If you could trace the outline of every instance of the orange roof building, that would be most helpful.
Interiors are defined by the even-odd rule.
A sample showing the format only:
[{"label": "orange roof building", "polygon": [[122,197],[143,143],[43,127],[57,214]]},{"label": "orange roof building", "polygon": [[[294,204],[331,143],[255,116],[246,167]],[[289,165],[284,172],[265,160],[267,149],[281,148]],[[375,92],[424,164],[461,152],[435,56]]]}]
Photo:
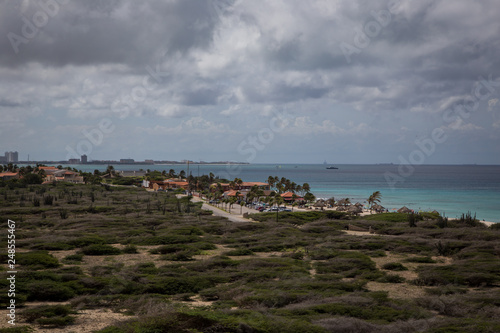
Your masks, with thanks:
[{"label": "orange roof building", "polygon": [[4,172],[0,173],[0,179],[5,180],[15,179],[19,179],[19,173],[17,172]]},{"label": "orange roof building", "polygon": [[286,201],[293,201],[294,199],[294,195],[296,196],[295,199],[295,201],[300,201],[304,199],[298,195],[294,193],[289,191],[290,192],[286,192],[282,194],[281,193],[281,197]]}]

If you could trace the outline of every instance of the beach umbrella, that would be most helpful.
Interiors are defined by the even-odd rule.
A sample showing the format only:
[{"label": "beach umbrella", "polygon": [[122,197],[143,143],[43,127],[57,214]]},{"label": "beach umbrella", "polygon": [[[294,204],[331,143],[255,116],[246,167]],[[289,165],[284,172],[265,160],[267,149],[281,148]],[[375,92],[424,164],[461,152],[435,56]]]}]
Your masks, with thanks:
[{"label": "beach umbrella", "polygon": [[355,206],[350,206],[347,210],[349,213],[357,215],[358,214],[362,213],[363,211],[361,207],[354,205]]},{"label": "beach umbrella", "polygon": [[385,211],[385,208],[382,206],[378,204],[374,204],[376,205],[372,206],[372,209],[376,211],[378,213]]},{"label": "beach umbrella", "polygon": [[362,206],[364,205],[359,202],[358,202],[353,206],[360,207],[364,207]]},{"label": "beach umbrella", "polygon": [[346,206],[350,204],[350,201],[347,199],[340,199],[342,200],[338,201],[338,205],[342,206]]},{"label": "beach umbrella", "polygon": [[314,205],[314,207],[324,207],[325,205],[325,203],[321,201],[317,201]]},{"label": "beach umbrella", "polygon": [[397,211],[399,213],[403,213],[407,214],[412,212],[412,210],[405,206],[404,206]]}]

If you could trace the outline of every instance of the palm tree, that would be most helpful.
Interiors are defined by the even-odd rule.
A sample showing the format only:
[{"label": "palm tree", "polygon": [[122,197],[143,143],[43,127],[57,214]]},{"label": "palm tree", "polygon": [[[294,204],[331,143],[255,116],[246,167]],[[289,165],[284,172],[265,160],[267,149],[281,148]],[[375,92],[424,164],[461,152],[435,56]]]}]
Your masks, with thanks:
[{"label": "palm tree", "polygon": [[235,202],[236,204],[237,198],[235,197],[231,197],[229,200],[229,214],[231,211],[231,207],[232,207]]},{"label": "palm tree", "polygon": [[367,201],[370,207],[370,211],[375,204],[379,204],[381,200],[381,195],[380,191],[374,191],[370,196]]},{"label": "palm tree", "polygon": [[186,174],[187,173],[183,170],[181,170],[179,174],[179,178],[185,178]]},{"label": "palm tree", "polygon": [[238,189],[241,189],[241,187],[243,183],[243,182],[241,178],[235,178],[235,180],[234,180],[237,185],[238,185]]},{"label": "palm tree", "polygon": [[276,196],[275,201],[276,203],[278,208],[276,212],[277,213],[276,218],[277,223],[279,219],[279,211],[280,203],[281,205],[284,201],[282,197],[280,196]]},{"label": "palm tree", "polygon": [[241,200],[240,203],[240,215],[242,215],[242,207],[245,206],[245,201]]},{"label": "palm tree", "polygon": [[111,165],[109,165],[106,170],[106,173],[110,175],[110,177],[115,175],[115,170],[113,166]]},{"label": "palm tree", "polygon": [[269,176],[268,179],[268,183],[271,189],[272,187],[273,189],[275,182],[274,178],[273,176]]},{"label": "palm tree", "polygon": [[302,195],[303,195],[303,190],[301,185],[296,185],[295,191]]},{"label": "palm tree", "polygon": [[308,192],[304,195],[304,200],[308,202],[311,202],[315,200],[316,198],[312,193]]}]

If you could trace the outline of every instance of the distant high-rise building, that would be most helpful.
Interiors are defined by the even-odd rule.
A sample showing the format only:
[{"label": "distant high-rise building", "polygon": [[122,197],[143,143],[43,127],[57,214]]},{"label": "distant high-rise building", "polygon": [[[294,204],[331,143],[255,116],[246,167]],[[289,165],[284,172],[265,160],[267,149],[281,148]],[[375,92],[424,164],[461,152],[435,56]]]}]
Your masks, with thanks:
[{"label": "distant high-rise building", "polygon": [[13,152],[12,151],[10,152],[5,152],[5,158],[7,163],[11,163],[18,162],[18,153],[17,151]]},{"label": "distant high-rise building", "polygon": [[83,154],[85,155],[81,155],[81,163],[83,164],[87,163],[88,160],[87,155]]},{"label": "distant high-rise building", "polygon": [[120,163],[133,163],[131,164],[135,163],[135,160],[130,158],[126,159],[120,159]]}]

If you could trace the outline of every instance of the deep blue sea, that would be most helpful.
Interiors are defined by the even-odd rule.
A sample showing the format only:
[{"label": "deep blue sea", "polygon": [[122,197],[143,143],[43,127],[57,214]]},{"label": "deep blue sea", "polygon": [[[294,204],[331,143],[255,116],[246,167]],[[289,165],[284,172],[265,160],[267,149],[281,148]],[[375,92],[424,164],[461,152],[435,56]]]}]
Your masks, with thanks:
[{"label": "deep blue sea", "polygon": [[[398,165],[336,165],[339,170],[326,170],[327,165],[317,164],[280,164],[220,165],[190,165],[189,172],[195,176],[210,173],[229,179],[240,178],[245,181],[266,181],[270,175],[287,178],[298,184],[309,183],[312,193],[319,198],[350,198],[352,202],[364,202],[375,191],[380,191],[382,195],[381,205],[391,210],[406,206],[412,209],[428,211],[436,210],[451,218],[459,217],[463,213],[470,211],[482,220],[500,222],[500,166],[458,165],[428,165],[416,166],[412,172],[405,170],[398,171]],[[116,170],[137,170],[141,168],[161,171],[173,169],[177,172],[181,170],[187,171],[187,165],[115,165]],[[87,164],[71,166],[84,171],[105,170],[107,166]],[[389,172],[395,178],[386,179]]]}]

